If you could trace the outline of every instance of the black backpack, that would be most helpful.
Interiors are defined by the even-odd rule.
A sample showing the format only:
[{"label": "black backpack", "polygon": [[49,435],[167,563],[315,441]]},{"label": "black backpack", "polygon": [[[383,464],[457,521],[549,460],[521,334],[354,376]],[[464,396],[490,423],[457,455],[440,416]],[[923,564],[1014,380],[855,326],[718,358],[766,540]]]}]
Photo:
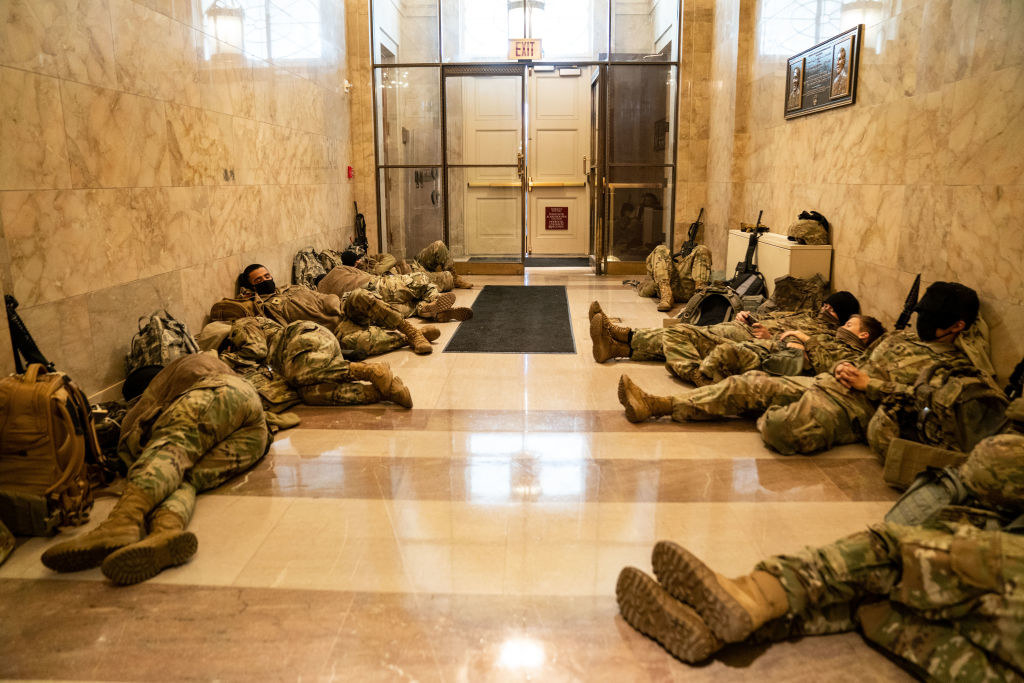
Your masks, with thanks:
[{"label": "black backpack", "polygon": [[677,317],[681,322],[701,326],[711,325],[732,320],[739,311],[744,310],[743,301],[733,289],[726,284],[719,282],[707,286],[697,291],[690,299]]}]

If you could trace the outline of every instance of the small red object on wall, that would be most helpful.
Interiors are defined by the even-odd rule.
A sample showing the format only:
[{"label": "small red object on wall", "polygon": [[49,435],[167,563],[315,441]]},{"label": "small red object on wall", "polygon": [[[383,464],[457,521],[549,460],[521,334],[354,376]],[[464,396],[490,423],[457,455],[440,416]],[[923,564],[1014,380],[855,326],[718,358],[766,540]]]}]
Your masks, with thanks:
[{"label": "small red object on wall", "polygon": [[560,207],[550,206],[545,208],[545,230],[568,230],[568,207]]},{"label": "small red object on wall", "polygon": [[347,178],[351,180],[354,176],[354,170],[352,166],[347,166]]}]

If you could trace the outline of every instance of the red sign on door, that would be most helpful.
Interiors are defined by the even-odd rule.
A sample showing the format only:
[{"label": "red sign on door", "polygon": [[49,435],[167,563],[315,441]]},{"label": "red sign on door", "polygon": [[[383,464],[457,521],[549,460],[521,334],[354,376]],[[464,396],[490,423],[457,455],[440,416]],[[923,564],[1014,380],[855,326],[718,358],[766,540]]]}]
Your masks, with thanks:
[{"label": "red sign on door", "polygon": [[550,206],[545,208],[545,230],[568,230],[568,207],[558,207]]}]

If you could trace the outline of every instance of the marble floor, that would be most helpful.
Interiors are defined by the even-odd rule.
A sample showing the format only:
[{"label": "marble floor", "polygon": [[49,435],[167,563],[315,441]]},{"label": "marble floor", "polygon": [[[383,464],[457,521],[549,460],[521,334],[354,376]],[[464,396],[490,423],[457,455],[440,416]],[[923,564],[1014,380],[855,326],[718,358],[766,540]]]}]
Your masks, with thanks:
[{"label": "marble floor", "polygon": [[[725,573],[746,573],[761,556],[827,542],[879,519],[897,495],[882,483],[880,467],[865,447],[847,446],[813,458],[781,458],[764,449],[750,421],[683,426],[668,422],[633,425],[626,421],[616,398],[616,382],[625,370],[644,388],[665,393],[685,388],[656,363],[592,362],[586,307],[595,299],[630,326],[660,325],[663,316],[614,277],[596,278],[585,269],[528,269],[523,276],[476,276],[474,290],[457,290],[459,305],[470,305],[483,284],[566,285],[577,352],[557,355],[442,354],[458,323],[446,324],[431,356],[416,356],[406,349],[384,357],[411,388],[416,407],[298,408],[303,424],[279,435],[266,459],[246,475],[200,499],[193,525],[200,549],[193,561],[137,586],[115,589],[98,570],[58,576],[41,566],[39,554],[53,539],[25,539],[0,570],[0,677],[61,680],[416,680],[420,681],[591,680],[903,680],[907,675],[854,634],[804,639],[765,647],[731,646],[703,667],[685,666],[625,624],[617,614],[613,584],[627,563],[650,570],[650,549],[659,538],[675,539]],[[102,519],[112,502],[101,498],[92,517]]]}]

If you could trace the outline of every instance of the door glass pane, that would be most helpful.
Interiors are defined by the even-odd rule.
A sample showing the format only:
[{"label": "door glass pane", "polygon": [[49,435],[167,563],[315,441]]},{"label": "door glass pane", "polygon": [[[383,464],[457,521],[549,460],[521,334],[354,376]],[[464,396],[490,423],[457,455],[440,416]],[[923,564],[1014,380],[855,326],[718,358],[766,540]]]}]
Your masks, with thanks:
[{"label": "door glass pane", "polygon": [[379,178],[382,207],[382,251],[388,251],[400,258],[414,258],[421,249],[434,241],[443,239],[443,220],[444,204],[439,169],[435,168],[417,169],[381,169]]},{"label": "door glass pane", "polygon": [[392,67],[375,70],[378,103],[377,118],[381,165],[416,164],[441,164],[439,68],[435,67],[416,68]]},{"label": "door glass pane", "polygon": [[[435,0],[412,0],[401,4],[387,0],[375,0],[373,4],[373,13],[374,59],[376,64],[387,63],[388,54],[393,56],[396,63],[417,63],[430,62],[435,63],[439,61],[437,4]],[[402,11],[397,7],[402,4]]]},{"label": "door glass pane", "polygon": [[610,215],[608,251],[610,259],[624,261],[643,261],[656,245],[669,242],[671,223],[671,170],[666,168],[635,168],[613,169],[609,185]]},{"label": "door glass pane", "polygon": [[612,0],[612,61],[674,62],[677,58],[678,29],[676,24],[679,5],[678,0],[663,0],[655,3],[637,2],[633,0]]},{"label": "door glass pane", "polygon": [[522,76],[459,76],[445,78],[447,117],[448,164],[502,164],[515,165],[522,150]]},{"label": "door glass pane", "polygon": [[449,214],[449,244],[453,258],[457,260],[473,259],[496,262],[520,262],[522,250],[522,216],[523,198],[522,187],[514,168],[467,168],[449,168],[448,185],[450,207]]},{"label": "door glass pane", "polygon": [[519,38],[524,36],[524,3],[506,0],[442,0],[443,58],[445,62],[484,62],[507,61],[509,38]]},{"label": "door glass pane", "polygon": [[528,16],[528,37],[541,39],[543,60],[547,61],[604,59],[608,49],[608,0],[547,0],[543,2],[530,4]]},{"label": "door glass pane", "polygon": [[609,66],[608,100],[611,141],[609,160],[611,164],[622,163],[673,164],[672,154],[675,131],[675,66],[663,65]]}]

